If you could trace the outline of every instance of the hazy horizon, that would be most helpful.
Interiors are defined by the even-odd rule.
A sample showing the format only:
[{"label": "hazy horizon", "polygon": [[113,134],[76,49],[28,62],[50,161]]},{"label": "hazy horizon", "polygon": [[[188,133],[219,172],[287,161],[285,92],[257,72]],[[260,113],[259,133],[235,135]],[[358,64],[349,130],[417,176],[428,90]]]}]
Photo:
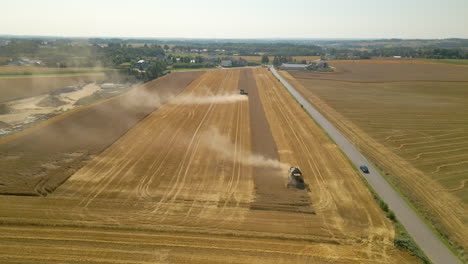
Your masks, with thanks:
[{"label": "hazy horizon", "polygon": [[200,40],[267,40],[277,41],[286,40],[312,40],[324,41],[343,40],[343,41],[350,40],[364,40],[362,41],[371,40],[389,40],[393,39],[404,40],[436,40],[457,39],[466,40],[468,37],[458,37],[436,38],[398,38],[394,37],[380,38],[307,38],[283,37],[247,38],[221,38],[199,37],[195,37],[191,38],[187,37],[148,37],[143,36],[139,37],[117,36],[70,36],[62,35],[64,36],[54,35],[31,35],[9,34],[0,34],[0,37],[25,38],[25,39],[32,38],[54,38],[87,39],[97,38],[106,39],[110,39],[112,38],[125,40],[129,40],[133,39],[138,40]]},{"label": "hazy horizon", "polygon": [[176,5],[166,2],[143,0],[135,3],[119,0],[94,2],[89,0],[75,1],[43,0],[45,1],[19,0],[2,3],[4,12],[0,18],[0,35],[78,37],[153,38],[212,39],[387,39],[391,38],[414,39],[468,38],[468,16],[464,16],[468,8],[468,1],[460,0],[410,0],[380,1],[364,0],[357,3],[345,0],[334,1],[333,5],[320,1],[293,0],[288,2],[271,0],[250,1],[242,0],[227,4],[212,0],[203,0],[195,2],[185,0],[179,1]]}]

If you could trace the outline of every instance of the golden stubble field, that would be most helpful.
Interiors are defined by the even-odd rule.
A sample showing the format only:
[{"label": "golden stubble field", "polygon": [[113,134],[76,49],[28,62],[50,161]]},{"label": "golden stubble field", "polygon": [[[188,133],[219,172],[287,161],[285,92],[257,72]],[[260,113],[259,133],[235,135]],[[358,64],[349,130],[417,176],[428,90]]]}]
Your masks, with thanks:
[{"label": "golden stubble field", "polygon": [[304,96],[339,127],[374,163],[378,165],[399,188],[435,226],[452,244],[462,254],[467,247],[468,227],[468,213],[467,209],[468,197],[468,68],[441,64],[375,63],[368,62],[337,62],[331,64],[339,70],[335,73],[323,74],[299,71],[282,72]]},{"label": "golden stubble field", "polygon": [[[379,208],[358,175],[338,149],[265,68],[209,71],[198,77],[172,101],[153,112],[74,174],[51,194],[45,197],[0,196],[0,263],[260,263],[411,263],[417,260],[408,253],[398,250],[393,246],[394,230],[392,224]],[[278,170],[270,175],[272,181],[285,181],[284,164],[298,164],[303,171],[306,182],[310,184],[311,192],[276,187],[270,192],[278,206],[258,210],[251,206],[256,203],[258,185],[268,184],[269,178],[260,178],[253,174],[260,167],[277,166]],[[269,160],[250,152],[256,139],[252,130],[260,129],[251,118],[260,113],[253,114],[248,100],[260,100],[281,161]],[[296,204],[302,203],[286,192],[300,192],[306,196],[313,213],[296,210]],[[250,98],[238,95],[240,82],[248,88]],[[286,195],[275,196],[278,192]],[[26,246],[28,254],[23,254]]]}]

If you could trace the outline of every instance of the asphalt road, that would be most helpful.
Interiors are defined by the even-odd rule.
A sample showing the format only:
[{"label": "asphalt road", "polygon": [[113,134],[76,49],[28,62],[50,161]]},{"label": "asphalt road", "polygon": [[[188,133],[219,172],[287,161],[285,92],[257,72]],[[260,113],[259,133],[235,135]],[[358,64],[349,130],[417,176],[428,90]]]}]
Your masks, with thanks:
[{"label": "asphalt road", "polygon": [[456,263],[461,263],[457,258],[439,239],[432,231],[408,205],[383,177],[379,172],[351,143],[346,137],[341,134],[337,128],[333,125],[305,99],[271,66],[270,70],[281,82],[302,106],[329,135],[356,166],[366,165],[369,169],[369,174],[361,173],[373,188],[388,205],[422,250],[423,250],[433,263],[447,264]]}]

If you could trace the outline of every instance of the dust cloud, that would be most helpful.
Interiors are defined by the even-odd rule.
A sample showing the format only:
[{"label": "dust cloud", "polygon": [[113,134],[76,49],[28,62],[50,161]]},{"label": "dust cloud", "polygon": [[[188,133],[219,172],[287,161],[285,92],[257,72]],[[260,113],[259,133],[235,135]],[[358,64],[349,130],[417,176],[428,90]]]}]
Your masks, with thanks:
[{"label": "dust cloud", "polygon": [[180,95],[170,102],[172,104],[209,104],[213,103],[215,104],[232,103],[249,100],[248,99],[248,97],[244,95],[229,93],[231,94],[209,94],[204,96],[184,95]]},{"label": "dust cloud", "polygon": [[237,158],[237,161],[243,164],[252,166],[257,167],[266,167],[270,168],[279,169],[284,172],[283,175],[286,175],[286,171],[290,168],[290,164],[285,163],[278,160],[271,159],[258,154],[254,154],[244,151],[240,153],[236,156],[235,146],[232,143],[227,136],[221,134],[217,128],[213,127],[208,130],[202,133],[201,138],[201,142],[210,149],[216,152],[224,157],[233,159]]},{"label": "dust cloud", "polygon": [[182,94],[178,95],[168,92],[163,94],[152,91],[149,91],[145,89],[133,89],[129,92],[128,92],[124,102],[125,105],[131,107],[139,106],[148,107],[158,107],[167,102],[170,104],[184,105],[195,104],[223,104],[239,102],[248,100],[248,97],[244,95],[230,93],[218,94],[207,93],[207,94],[198,96],[190,94]]},{"label": "dust cloud", "polygon": [[141,107],[145,108],[148,107],[152,107],[156,108],[160,106],[175,96],[171,94],[160,94],[156,91],[150,91],[142,87],[138,87],[143,83],[137,83],[132,86],[130,90],[126,93],[120,99],[124,107],[132,108],[135,107]]}]

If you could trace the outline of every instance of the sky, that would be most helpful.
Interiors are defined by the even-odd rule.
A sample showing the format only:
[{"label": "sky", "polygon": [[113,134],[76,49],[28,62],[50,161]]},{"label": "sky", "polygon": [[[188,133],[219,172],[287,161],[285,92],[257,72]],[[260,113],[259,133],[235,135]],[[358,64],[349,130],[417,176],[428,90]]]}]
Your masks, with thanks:
[{"label": "sky", "polygon": [[242,0],[226,1],[204,0],[139,0],[135,1],[107,0],[0,0],[0,35],[34,35],[80,37],[102,37],[205,38],[420,38],[424,39],[453,38],[468,38],[468,0],[303,0]]}]

